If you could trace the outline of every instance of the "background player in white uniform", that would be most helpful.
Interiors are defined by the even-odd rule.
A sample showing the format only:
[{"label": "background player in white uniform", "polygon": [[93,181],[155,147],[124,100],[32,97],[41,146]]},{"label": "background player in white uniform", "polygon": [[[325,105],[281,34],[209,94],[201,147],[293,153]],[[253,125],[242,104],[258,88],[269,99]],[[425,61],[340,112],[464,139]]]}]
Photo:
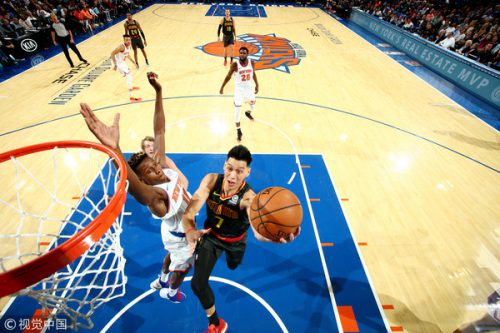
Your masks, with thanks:
[{"label": "background player in white uniform", "polygon": [[[239,49],[239,60],[231,64],[229,71],[224,80],[220,89],[220,94],[223,94],[224,87],[230,80],[233,73],[235,77],[235,91],[234,95],[235,117],[235,121],[237,132],[237,140],[241,141],[242,137],[242,133],[240,125],[240,112],[243,102],[247,101],[250,106],[250,110],[246,111],[245,114],[250,120],[255,120],[251,114],[254,108],[255,102],[255,94],[257,94],[259,89],[259,85],[254,68],[254,63],[248,59],[248,49],[244,46]],[[252,77],[255,82],[255,90],[252,86]]]},{"label": "background player in white uniform", "polygon": [[139,89],[138,87],[134,87],[132,83],[132,74],[128,66],[125,61],[128,58],[132,63],[136,65],[136,64],[130,55],[131,43],[131,37],[128,35],[123,35],[123,42],[116,48],[112,51],[111,55],[111,59],[114,65],[113,70],[118,70],[126,79],[129,95],[130,101],[139,101],[142,99],[133,96],[133,91]]},{"label": "background player in white uniform", "polygon": [[[160,295],[176,303],[180,302],[186,298],[178,289],[192,264],[192,252],[184,235],[181,219],[190,197],[186,189],[188,185],[187,180],[175,164],[169,168],[165,154],[165,121],[162,96],[162,87],[156,80],[157,76],[153,73],[148,73],[148,79],[156,92],[156,97],[154,119],[154,141],[155,152],[152,158],[143,152],[133,154],[127,164],[127,178],[129,182],[128,192],[140,203],[148,207],[153,216],[162,219],[162,238],[165,247],[169,252],[165,258],[160,279],[152,283],[152,287],[160,290]],[[87,104],[82,103],[80,112],[86,121],[88,127],[101,143],[121,153],[119,145],[119,114],[115,115],[114,123],[109,127],[98,119]],[[170,269],[171,274],[167,275]]]}]

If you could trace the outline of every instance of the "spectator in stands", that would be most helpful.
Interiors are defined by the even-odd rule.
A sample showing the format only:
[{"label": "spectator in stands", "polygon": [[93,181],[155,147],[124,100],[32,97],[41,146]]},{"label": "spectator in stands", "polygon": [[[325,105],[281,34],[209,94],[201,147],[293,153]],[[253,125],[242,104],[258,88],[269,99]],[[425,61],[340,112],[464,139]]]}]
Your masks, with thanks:
[{"label": "spectator in stands", "polygon": [[456,50],[456,52],[462,55],[466,55],[471,49],[472,44],[474,43],[470,39],[465,42],[464,46],[459,49]]},{"label": "spectator in stands", "polygon": [[409,31],[413,31],[414,25],[411,19],[409,17],[407,18],[406,19],[404,23],[403,26],[404,29]]},{"label": "spectator in stands", "polygon": [[16,55],[15,46],[10,40],[6,39],[0,38],[1,49],[11,60],[14,64],[17,64],[17,61],[21,61],[25,59],[18,59],[14,56]]},{"label": "spectator in stands", "polygon": [[17,61],[10,55],[6,52],[7,46],[3,43],[1,37],[0,40],[0,63],[3,65],[16,65],[17,63]]},{"label": "spectator in stands", "polygon": [[446,35],[446,31],[444,29],[440,29],[442,30],[439,30],[435,38],[434,43],[439,44],[447,37]]},{"label": "spectator in stands", "polygon": [[14,17],[11,21],[10,23],[12,27],[13,27],[16,34],[16,38],[18,36],[22,36],[26,34],[26,30],[20,23],[18,19]]},{"label": "spectator in stands", "polygon": [[453,31],[452,33],[451,31],[447,33],[446,38],[442,40],[439,44],[442,47],[446,49],[454,49],[455,45],[455,39],[453,36]]},{"label": "spectator in stands", "polygon": [[31,18],[25,13],[21,13],[20,15],[19,24],[26,30],[35,30],[35,27],[33,26]]},{"label": "spectator in stands", "polygon": [[3,18],[0,27],[0,36],[14,38],[16,37],[16,34],[14,29],[10,22],[7,18]]},{"label": "spectator in stands", "polygon": [[[394,24],[399,25],[398,18],[404,17],[405,21],[402,27],[419,35],[424,38],[432,41],[452,50],[452,40],[448,36],[449,31],[453,33],[454,43],[454,48],[462,54],[472,59],[478,60],[493,67],[499,62],[495,60],[500,49],[498,42],[498,36],[500,32],[500,6],[491,0],[487,0],[478,2],[471,0],[446,1],[438,0],[406,0],[402,1],[390,0],[353,0],[362,10],[379,17]],[[489,52],[481,51],[489,44],[493,45]],[[413,24],[413,31],[408,29],[410,20]],[[492,4],[495,4],[494,10]]]},{"label": "spectator in stands", "polygon": [[493,47],[492,43],[487,43],[486,46],[481,49],[478,49],[478,59],[477,61],[481,63],[486,65],[490,65],[491,62],[493,62],[494,56],[491,51]]}]

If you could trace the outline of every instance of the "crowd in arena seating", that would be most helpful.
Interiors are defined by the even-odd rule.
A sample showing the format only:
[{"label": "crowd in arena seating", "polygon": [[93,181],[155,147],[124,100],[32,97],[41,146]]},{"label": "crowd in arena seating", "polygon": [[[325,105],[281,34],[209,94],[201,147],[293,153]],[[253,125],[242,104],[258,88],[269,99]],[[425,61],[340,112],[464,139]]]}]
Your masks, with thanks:
[{"label": "crowd in arena seating", "polygon": [[43,48],[53,47],[50,37],[50,15],[53,11],[72,31],[74,35],[92,33],[97,28],[112,20],[146,4],[149,0],[0,0],[0,62],[4,65],[15,65],[19,59],[15,58],[13,39],[35,32],[43,32]]},{"label": "crowd in arena seating", "polygon": [[500,65],[500,44],[498,40],[500,29],[500,6],[493,1],[464,1],[454,2],[439,0],[355,0],[354,5],[368,13],[383,19],[410,32],[414,33],[443,47],[478,62],[498,70]]}]

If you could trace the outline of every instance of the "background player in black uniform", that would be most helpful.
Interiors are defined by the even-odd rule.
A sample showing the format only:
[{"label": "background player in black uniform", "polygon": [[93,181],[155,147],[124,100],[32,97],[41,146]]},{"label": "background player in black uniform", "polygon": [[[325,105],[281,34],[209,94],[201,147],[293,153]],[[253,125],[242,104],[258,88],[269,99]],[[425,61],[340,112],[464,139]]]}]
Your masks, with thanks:
[{"label": "background player in black uniform", "polygon": [[[228,325],[223,319],[218,317],[215,307],[215,298],[212,290],[208,282],[211,272],[222,252],[226,251],[226,262],[228,267],[233,270],[242,262],[247,242],[247,231],[250,226],[249,219],[249,211],[255,193],[245,180],[250,173],[250,166],[252,159],[250,151],[243,145],[234,146],[228,153],[227,158],[224,164],[224,174],[207,174],[201,182],[199,187],[193,195],[183,217],[183,226],[189,243],[193,246],[198,242],[196,249],[195,271],[191,283],[192,289],[199,299],[207,315],[209,322],[209,332],[222,333],[227,331]],[[200,210],[206,201],[207,217],[203,230],[196,230],[195,216]],[[270,241],[258,233],[254,231],[255,237],[261,241]],[[291,242],[297,235],[290,234],[289,238]],[[287,243],[282,238],[280,242]]]},{"label": "background player in black uniform", "polygon": [[[124,25],[125,30],[125,34],[131,35],[131,44],[134,51],[134,58],[137,68],[139,68],[139,65],[137,53],[137,48],[140,48],[142,52],[145,59],[146,65],[150,66],[146,54],[144,47],[148,45],[143,31],[140,25],[137,21],[132,18],[132,14],[129,12],[127,15],[127,19]],[[141,38],[142,35],[142,40]],[[144,44],[143,42],[144,39]]]},{"label": "background player in black uniform", "polygon": [[236,37],[235,27],[235,23],[233,19],[230,15],[230,10],[226,8],[225,13],[225,17],[223,17],[219,25],[218,30],[218,41],[220,41],[220,35],[221,29],[223,33],[224,53],[224,66],[228,65],[227,64],[227,53],[229,47],[230,51],[231,64],[233,61],[233,55],[234,45]]}]

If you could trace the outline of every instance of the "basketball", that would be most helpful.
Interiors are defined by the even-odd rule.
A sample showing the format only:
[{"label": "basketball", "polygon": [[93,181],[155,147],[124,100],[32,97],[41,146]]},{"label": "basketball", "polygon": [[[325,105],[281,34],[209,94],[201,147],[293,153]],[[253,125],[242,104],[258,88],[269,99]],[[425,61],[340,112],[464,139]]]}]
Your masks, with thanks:
[{"label": "basketball", "polygon": [[250,212],[250,221],[253,227],[258,233],[274,242],[279,242],[280,238],[289,239],[288,235],[291,233],[296,233],[302,222],[302,208],[300,202],[294,193],[287,189],[280,187],[269,187],[259,192],[252,201]]}]

